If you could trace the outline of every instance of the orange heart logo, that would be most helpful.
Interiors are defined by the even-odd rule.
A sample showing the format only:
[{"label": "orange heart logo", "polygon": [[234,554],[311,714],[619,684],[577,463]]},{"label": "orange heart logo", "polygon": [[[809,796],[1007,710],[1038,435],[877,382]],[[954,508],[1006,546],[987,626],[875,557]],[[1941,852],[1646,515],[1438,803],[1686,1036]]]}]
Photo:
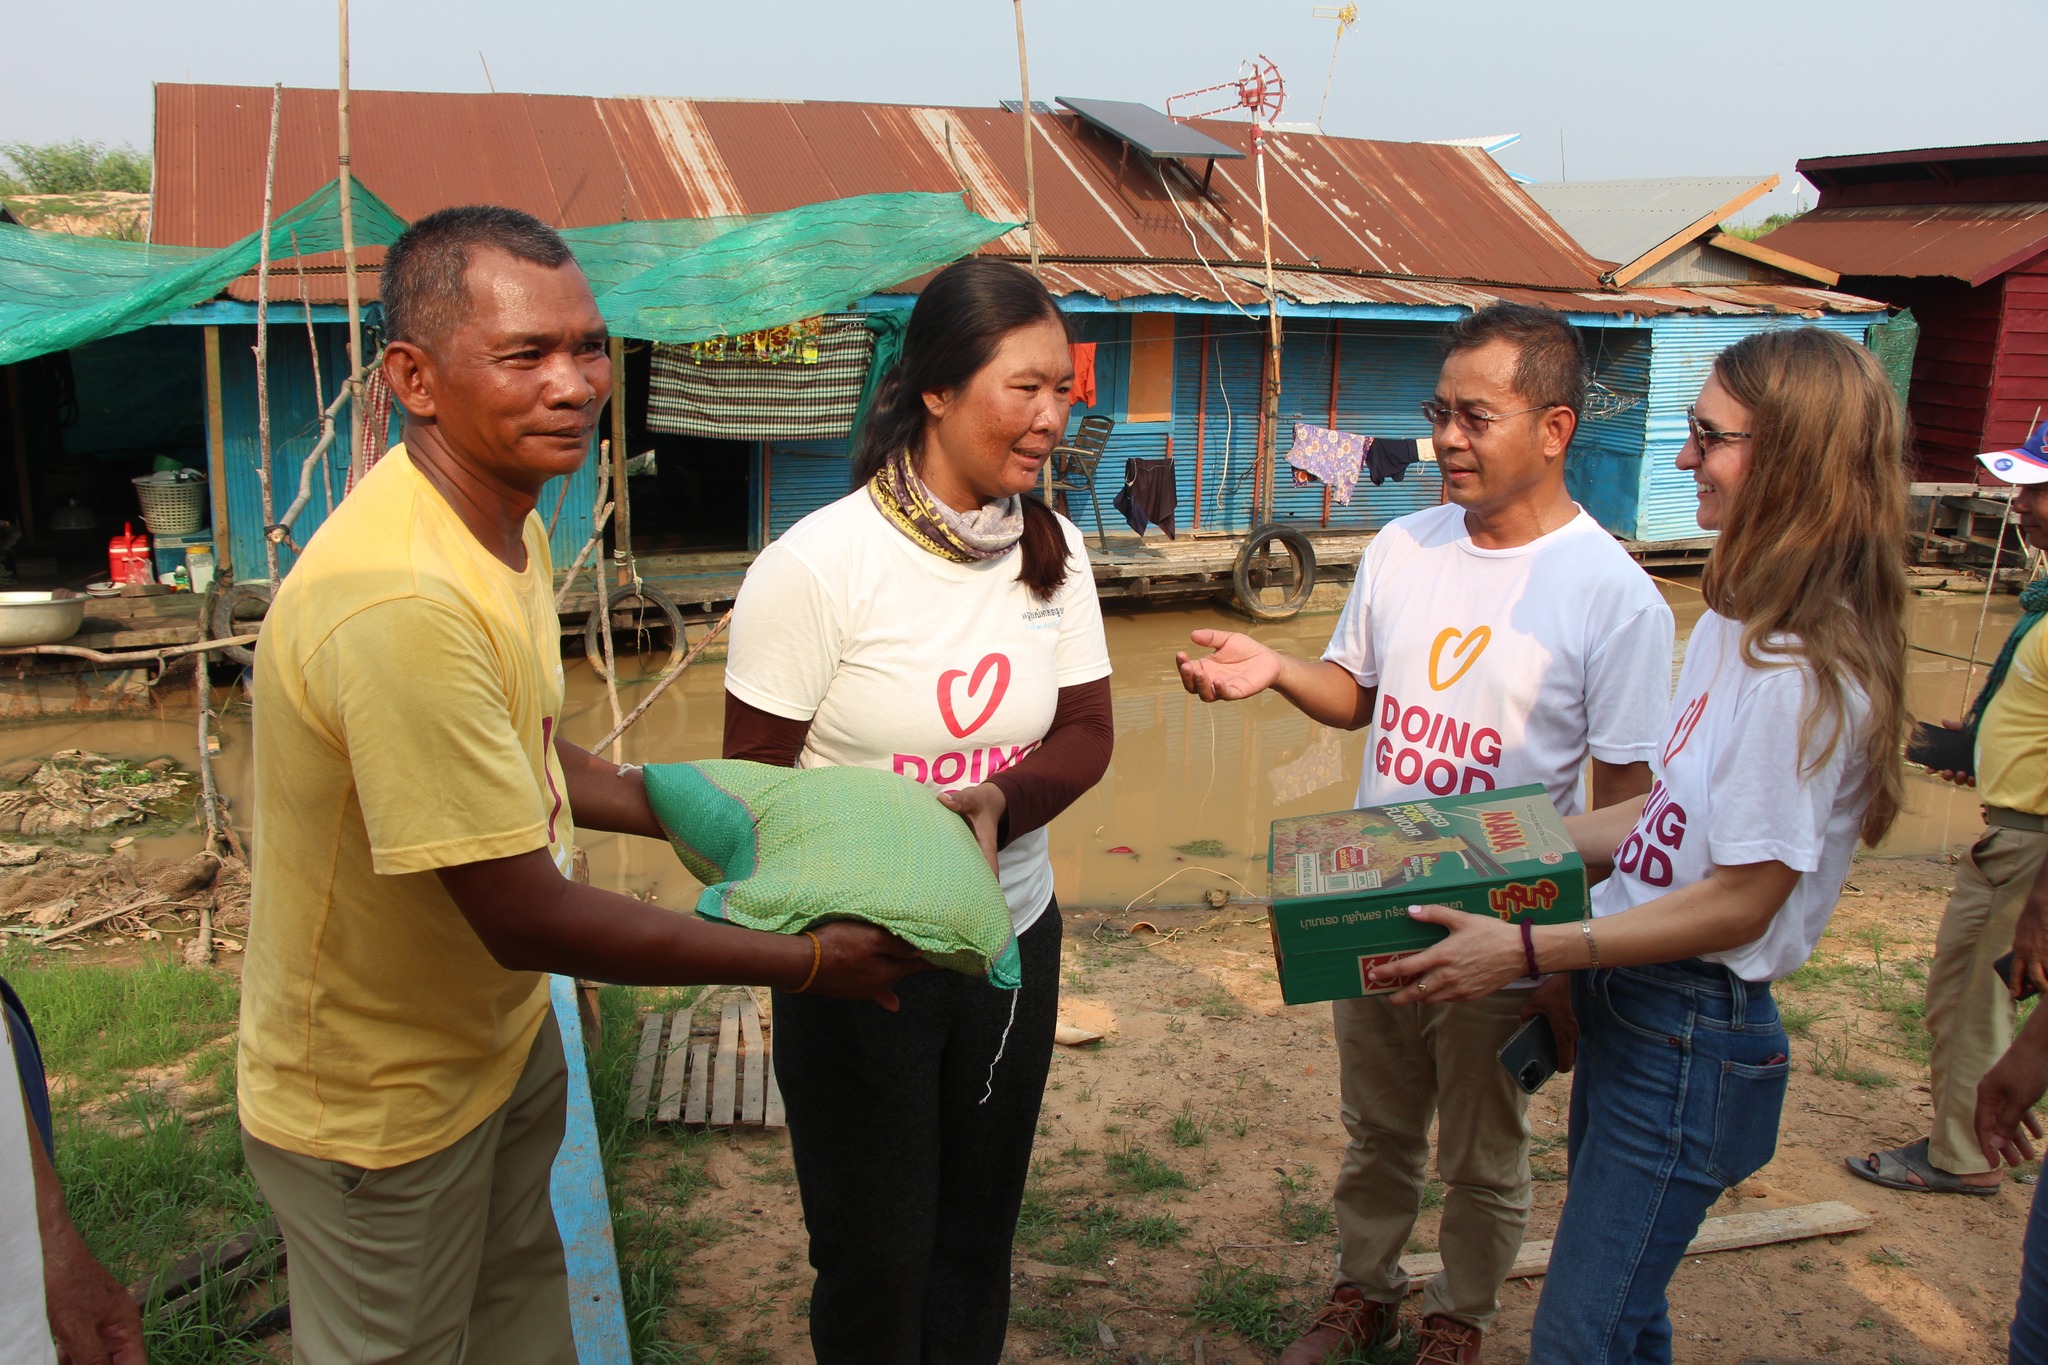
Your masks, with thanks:
[{"label": "orange heart logo", "polygon": [[[1482,625],[1469,632],[1463,632],[1455,628],[1447,628],[1438,634],[1431,648],[1428,667],[1430,686],[1440,692],[1455,684],[1473,665],[1483,652],[1491,638],[1490,628]],[[1458,664],[1449,677],[1440,677],[1440,664],[1447,645],[1449,645],[1451,659]]]}]

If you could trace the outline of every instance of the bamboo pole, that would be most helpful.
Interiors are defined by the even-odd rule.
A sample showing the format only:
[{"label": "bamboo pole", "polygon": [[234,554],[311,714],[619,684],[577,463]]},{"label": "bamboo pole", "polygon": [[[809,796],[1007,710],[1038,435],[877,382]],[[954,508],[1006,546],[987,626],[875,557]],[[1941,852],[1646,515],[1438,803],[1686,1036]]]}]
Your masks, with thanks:
[{"label": "bamboo pole", "polygon": [[208,447],[208,471],[217,575],[222,578],[231,577],[234,569],[231,532],[228,512],[222,362],[218,324],[208,324],[203,327],[204,375]]},{"label": "bamboo pole", "polygon": [[[607,574],[601,553],[593,565],[593,575],[607,697],[615,732],[619,727],[623,717],[618,695],[616,669],[609,609]],[[597,496],[598,503],[608,505],[606,501],[611,475],[609,441],[600,443],[601,471]],[[623,763],[622,746],[614,741],[612,758],[615,763]]]},{"label": "bamboo pole", "polygon": [[697,658],[724,629],[731,619],[732,609],[728,608],[695,645],[659,679],[644,699],[597,744],[596,749],[601,750],[613,744],[651,708],[653,704],[669,687]]},{"label": "bamboo pole", "polygon": [[352,216],[352,181],[350,119],[350,32],[348,0],[339,0],[338,160],[339,168],[339,202],[348,309],[350,374],[348,389],[352,400],[350,430],[350,468],[353,476],[359,477],[360,450],[354,434],[361,411],[361,377],[364,371],[360,294]]},{"label": "bamboo pole", "polygon": [[263,512],[267,579],[274,583],[279,579],[278,546],[270,531],[275,519],[272,468],[272,436],[268,373],[269,344],[268,319],[268,293],[272,254],[271,242],[282,85],[274,83],[268,145],[260,243],[255,354],[259,436],[258,478]]},{"label": "bamboo pole", "polygon": [[630,500],[627,472],[625,343],[623,338],[613,337],[610,341],[613,381],[611,408],[610,466],[614,496],[617,503],[614,560],[618,565],[618,586],[629,587],[635,574],[631,566],[632,556]]}]

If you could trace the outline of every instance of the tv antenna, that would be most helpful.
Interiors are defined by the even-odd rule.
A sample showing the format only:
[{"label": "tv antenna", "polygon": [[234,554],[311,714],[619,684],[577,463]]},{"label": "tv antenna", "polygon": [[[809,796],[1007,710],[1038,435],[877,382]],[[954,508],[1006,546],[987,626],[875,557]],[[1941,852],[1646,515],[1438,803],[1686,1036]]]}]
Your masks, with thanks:
[{"label": "tv antenna", "polygon": [[1356,24],[1358,17],[1358,7],[1354,2],[1338,6],[1317,6],[1312,10],[1313,17],[1321,19],[1334,19],[1337,24],[1336,37],[1333,42],[1332,57],[1324,88],[1316,122],[1317,130],[1321,131],[1330,88],[1333,81],[1339,46],[1344,33]]},{"label": "tv antenna", "polygon": [[[1260,55],[1256,60],[1242,63],[1237,79],[1169,97],[1166,102],[1167,117],[1183,120],[1212,117],[1237,110],[1248,112],[1254,125],[1271,124],[1277,117],[1284,102],[1285,88],[1281,73],[1270,59]],[[1195,110],[1176,112],[1175,102],[1195,100],[1204,96],[1220,96]]]}]

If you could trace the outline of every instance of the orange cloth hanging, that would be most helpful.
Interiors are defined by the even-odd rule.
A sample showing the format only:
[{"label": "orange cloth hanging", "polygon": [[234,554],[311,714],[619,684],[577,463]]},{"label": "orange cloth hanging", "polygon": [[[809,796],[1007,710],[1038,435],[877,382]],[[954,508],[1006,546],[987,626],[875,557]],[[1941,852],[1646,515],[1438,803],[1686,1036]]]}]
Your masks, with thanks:
[{"label": "orange cloth hanging", "polygon": [[1093,406],[1097,398],[1095,371],[1096,343],[1070,343],[1074,372],[1074,377],[1071,392],[1073,405],[1083,407]]}]

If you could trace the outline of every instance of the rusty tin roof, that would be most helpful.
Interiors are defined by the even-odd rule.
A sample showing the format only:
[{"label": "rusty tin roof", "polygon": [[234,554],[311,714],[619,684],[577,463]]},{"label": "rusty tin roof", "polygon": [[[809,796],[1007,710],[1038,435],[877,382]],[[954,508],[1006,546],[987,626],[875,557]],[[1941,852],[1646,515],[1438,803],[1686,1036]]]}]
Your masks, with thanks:
[{"label": "rusty tin roof", "polygon": [[1845,276],[1952,277],[1978,286],[2048,249],[2048,203],[2006,204],[1919,204],[1815,209],[1760,239],[1760,244],[1821,264]]}]

